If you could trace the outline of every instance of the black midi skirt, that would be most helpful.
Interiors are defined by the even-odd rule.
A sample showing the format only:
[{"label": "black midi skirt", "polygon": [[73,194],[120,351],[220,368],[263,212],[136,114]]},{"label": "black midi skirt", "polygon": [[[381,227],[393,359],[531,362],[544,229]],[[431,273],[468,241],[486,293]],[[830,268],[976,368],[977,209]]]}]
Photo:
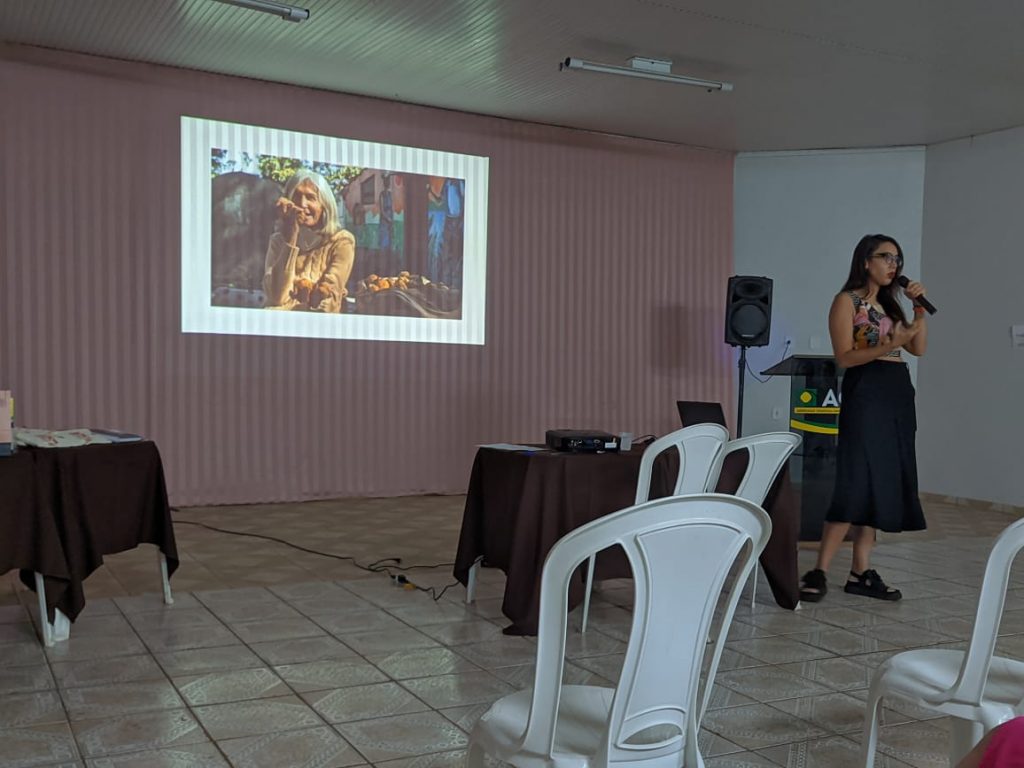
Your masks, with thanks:
[{"label": "black midi skirt", "polygon": [[915,443],[916,430],[915,393],[906,363],[874,361],[846,370],[843,381],[837,452],[836,481],[832,501],[825,520],[867,526],[889,532],[924,530],[926,523],[919,498]]}]

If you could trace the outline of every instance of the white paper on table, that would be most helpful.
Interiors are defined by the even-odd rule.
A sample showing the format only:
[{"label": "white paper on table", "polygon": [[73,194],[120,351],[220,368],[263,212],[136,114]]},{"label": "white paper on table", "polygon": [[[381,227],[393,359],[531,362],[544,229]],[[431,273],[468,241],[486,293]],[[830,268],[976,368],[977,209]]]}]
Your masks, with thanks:
[{"label": "white paper on table", "polygon": [[54,448],[73,447],[94,444],[108,444],[114,442],[108,437],[94,433],[87,429],[54,430],[25,428],[18,428],[13,431],[17,445],[24,447]]}]

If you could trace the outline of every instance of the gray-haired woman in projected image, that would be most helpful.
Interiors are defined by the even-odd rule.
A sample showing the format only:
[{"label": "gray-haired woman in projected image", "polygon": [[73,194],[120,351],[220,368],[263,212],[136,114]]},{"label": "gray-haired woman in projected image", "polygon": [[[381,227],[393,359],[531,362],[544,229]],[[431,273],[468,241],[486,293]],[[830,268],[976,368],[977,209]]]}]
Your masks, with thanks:
[{"label": "gray-haired woman in projected image", "polygon": [[270,239],[266,256],[263,283],[268,309],[301,310],[326,313],[339,313],[346,293],[345,287],[352,270],[355,252],[355,236],[340,226],[336,201],[331,187],[321,175],[306,169],[300,169],[286,183],[283,196],[275,203],[278,214],[277,228]]}]

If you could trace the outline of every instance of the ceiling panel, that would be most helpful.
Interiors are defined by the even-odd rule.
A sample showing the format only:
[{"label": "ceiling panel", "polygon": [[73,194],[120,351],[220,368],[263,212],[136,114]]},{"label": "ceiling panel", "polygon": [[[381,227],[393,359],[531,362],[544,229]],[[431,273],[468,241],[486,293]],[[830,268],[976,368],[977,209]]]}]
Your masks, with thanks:
[{"label": "ceiling panel", "polygon": [[[0,22],[3,41],[277,81],[505,117],[730,150],[799,149],[927,144],[1024,124],[1024,46],[1024,5],[1015,2],[967,3],[955,0],[841,3],[744,0],[304,0],[313,17],[300,25],[212,0],[4,0]],[[735,83],[735,92],[709,94],[695,88],[582,72],[558,72],[558,62],[568,55],[619,64],[635,54],[673,59],[675,72]]]}]

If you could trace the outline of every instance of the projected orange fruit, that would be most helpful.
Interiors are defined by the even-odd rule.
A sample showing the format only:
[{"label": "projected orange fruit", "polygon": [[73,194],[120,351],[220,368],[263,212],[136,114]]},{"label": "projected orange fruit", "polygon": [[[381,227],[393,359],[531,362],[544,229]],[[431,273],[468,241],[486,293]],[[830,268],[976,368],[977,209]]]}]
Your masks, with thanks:
[{"label": "projected orange fruit", "polygon": [[303,278],[294,280],[292,293],[295,299],[302,303],[307,303],[309,300],[311,292],[313,288],[313,284],[310,280]]},{"label": "projected orange fruit", "polygon": [[324,301],[330,297],[330,289],[325,285],[319,282],[310,293],[309,303],[311,307],[316,308]]}]

